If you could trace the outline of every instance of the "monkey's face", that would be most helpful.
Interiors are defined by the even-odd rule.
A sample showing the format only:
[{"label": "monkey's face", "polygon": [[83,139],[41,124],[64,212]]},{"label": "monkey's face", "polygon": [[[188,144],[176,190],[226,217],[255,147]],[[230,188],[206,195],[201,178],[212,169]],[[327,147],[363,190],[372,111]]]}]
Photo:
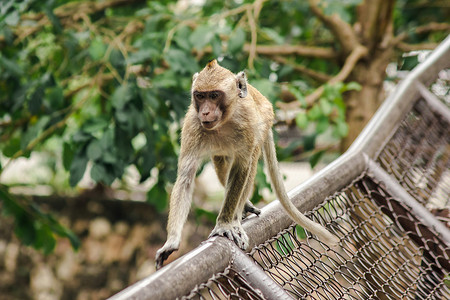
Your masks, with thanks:
[{"label": "monkey's face", "polygon": [[200,120],[202,127],[208,130],[212,130],[219,124],[222,119],[224,107],[223,106],[225,96],[224,92],[217,90],[212,91],[193,91],[193,98],[199,121]]},{"label": "monkey's face", "polygon": [[220,66],[215,59],[207,64],[205,68],[199,73],[194,74],[192,88],[192,102],[196,110],[198,118],[202,127],[208,130],[213,130],[226,123],[236,109],[236,102],[241,98],[245,98],[247,94],[247,85],[245,73],[241,72],[236,75],[227,69]]}]

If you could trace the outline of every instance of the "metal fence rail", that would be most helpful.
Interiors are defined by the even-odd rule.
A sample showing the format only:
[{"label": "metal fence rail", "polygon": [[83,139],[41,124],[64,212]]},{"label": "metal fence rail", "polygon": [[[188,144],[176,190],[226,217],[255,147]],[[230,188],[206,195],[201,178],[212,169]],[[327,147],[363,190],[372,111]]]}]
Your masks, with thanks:
[{"label": "metal fence rail", "polygon": [[250,238],[251,250],[247,255],[225,238],[213,238],[203,243],[199,247],[155,273],[110,298],[114,300],[131,299],[327,299],[450,299],[450,284],[444,280],[450,273],[450,233],[447,219],[434,217],[441,211],[450,208],[450,109],[429,90],[439,71],[450,66],[450,36],[425,60],[412,71],[380,108],[350,149],[334,162],[288,194],[295,205],[312,219],[324,225],[340,239],[340,249],[331,249],[290,221],[277,200],[266,206],[259,217],[252,217],[244,222],[244,227]]}]

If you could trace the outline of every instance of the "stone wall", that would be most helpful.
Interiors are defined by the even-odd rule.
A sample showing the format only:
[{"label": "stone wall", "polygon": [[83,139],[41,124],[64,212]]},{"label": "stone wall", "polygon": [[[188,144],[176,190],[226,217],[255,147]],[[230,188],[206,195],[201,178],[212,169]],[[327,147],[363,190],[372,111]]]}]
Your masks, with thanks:
[{"label": "stone wall", "polygon": [[[156,213],[152,207],[145,203],[113,200],[96,200],[85,196],[71,199],[57,198],[37,199],[41,206],[56,213],[61,222],[73,230],[80,237],[82,244],[77,252],[73,251],[68,239],[59,239],[53,253],[47,256],[29,247],[21,245],[13,233],[13,218],[0,216],[0,300],[27,299],[51,300],[58,299],[76,299],[83,300],[107,298],[131,284],[154,272],[154,258],[156,251],[164,242],[166,235],[164,228],[167,216]],[[191,218],[185,227],[185,236],[179,251],[171,256],[170,261],[195,247],[208,236],[213,224],[200,226]]]}]

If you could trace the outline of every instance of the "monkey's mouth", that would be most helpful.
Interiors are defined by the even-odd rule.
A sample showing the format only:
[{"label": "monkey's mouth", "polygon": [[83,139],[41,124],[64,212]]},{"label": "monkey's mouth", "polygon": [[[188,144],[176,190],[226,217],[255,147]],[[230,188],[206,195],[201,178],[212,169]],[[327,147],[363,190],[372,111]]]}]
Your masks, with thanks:
[{"label": "monkey's mouth", "polygon": [[211,129],[217,124],[217,120],[212,120],[214,121],[202,121],[202,126],[207,129]]}]

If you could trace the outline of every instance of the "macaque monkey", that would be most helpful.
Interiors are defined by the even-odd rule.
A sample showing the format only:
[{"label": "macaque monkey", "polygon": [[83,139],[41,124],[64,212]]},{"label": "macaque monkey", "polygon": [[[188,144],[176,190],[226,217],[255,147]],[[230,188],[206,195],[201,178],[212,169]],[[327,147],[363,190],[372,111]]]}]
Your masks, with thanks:
[{"label": "macaque monkey", "polygon": [[194,178],[202,159],[209,156],[213,162],[218,178],[225,188],[225,198],[214,228],[209,236],[224,236],[235,242],[244,251],[248,246],[248,238],[241,224],[243,212],[251,212],[259,214],[259,210],[252,205],[248,199],[252,190],[257,169],[257,164],[262,152],[275,193],[290,217],[297,223],[315,235],[321,240],[331,246],[336,245],[339,240],[319,224],[312,221],[303,215],[292,203],[287,196],[278,167],[272,130],[274,116],[272,104],[256,89],[248,83],[244,72],[240,72],[236,75],[213,60],[199,73],[194,74],[192,86],[192,100],[185,117],[181,137],[181,148],[179,157],[177,178],[170,199],[170,207],[168,221],[168,238],[163,247],[156,252],[156,268],[160,268],[171,253],[179,248],[182,231],[191,206]]}]

